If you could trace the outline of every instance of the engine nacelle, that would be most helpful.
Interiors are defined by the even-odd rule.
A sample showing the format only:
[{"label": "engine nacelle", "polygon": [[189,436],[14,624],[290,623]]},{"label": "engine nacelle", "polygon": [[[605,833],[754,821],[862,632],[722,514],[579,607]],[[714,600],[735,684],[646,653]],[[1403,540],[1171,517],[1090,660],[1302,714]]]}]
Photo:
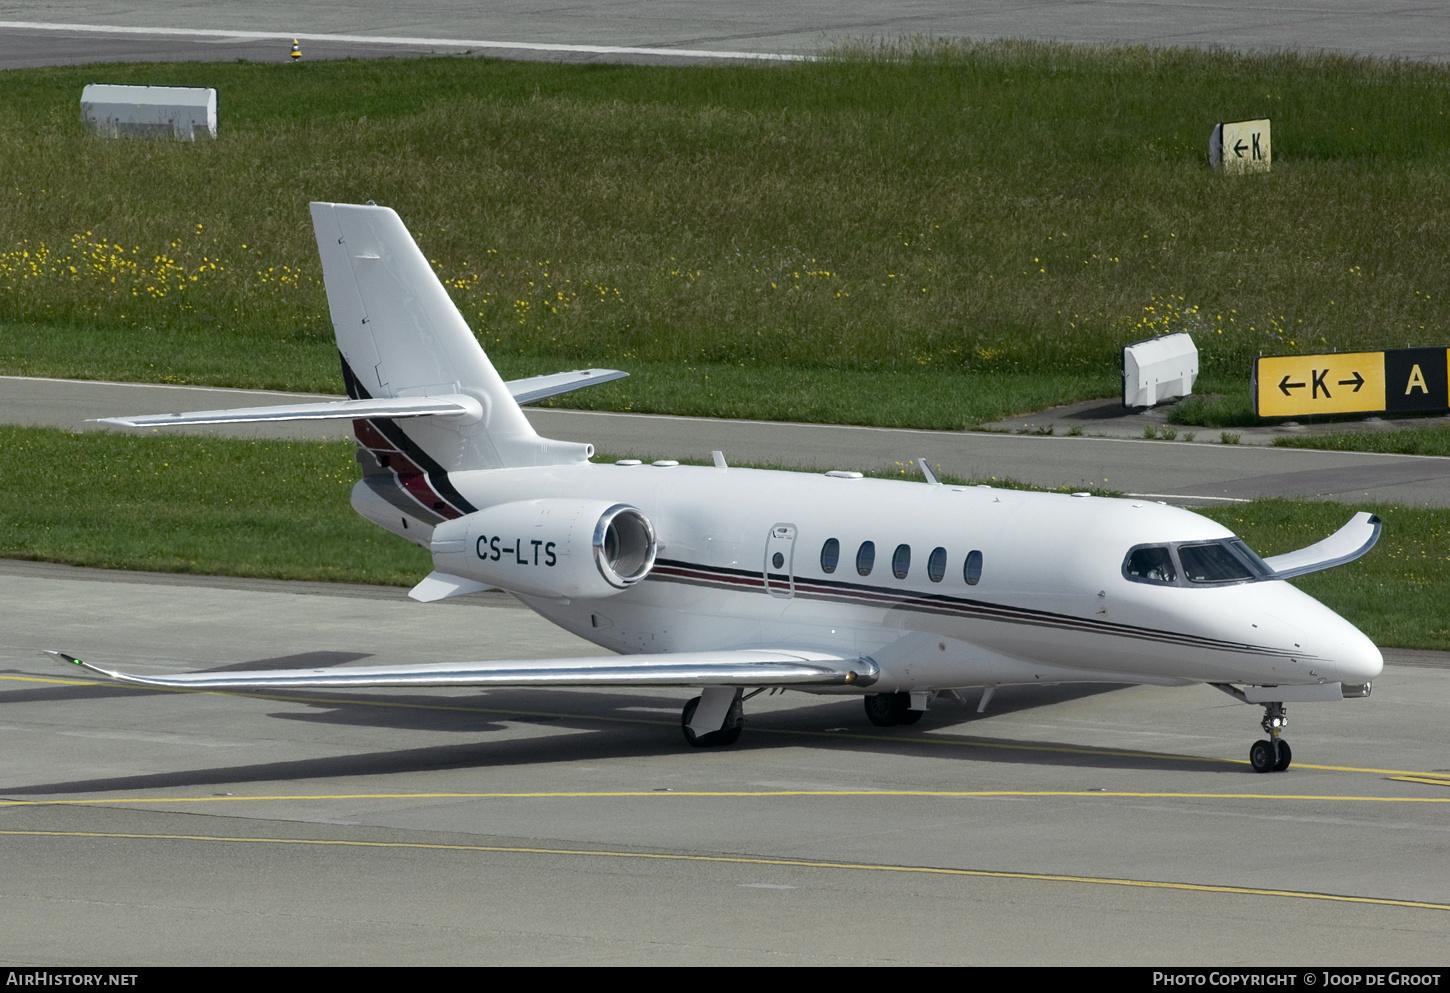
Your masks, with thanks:
[{"label": "engine nacelle", "polygon": [[435,570],[527,595],[586,599],[613,596],[645,578],[654,566],[657,544],[655,531],[649,519],[635,507],[601,501],[562,499],[535,499],[494,506],[435,526],[431,546]]}]

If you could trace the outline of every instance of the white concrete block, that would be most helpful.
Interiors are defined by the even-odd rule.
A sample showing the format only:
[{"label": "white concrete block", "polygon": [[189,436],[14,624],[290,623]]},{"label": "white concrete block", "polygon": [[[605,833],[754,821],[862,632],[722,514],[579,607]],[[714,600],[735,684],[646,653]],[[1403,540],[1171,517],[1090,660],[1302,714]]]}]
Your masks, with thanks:
[{"label": "white concrete block", "polygon": [[81,99],[82,115],[89,125],[102,133],[151,137],[169,137],[190,141],[198,137],[215,138],[217,133],[217,97],[215,89],[209,88],[91,84],[84,88]]},{"label": "white concrete block", "polygon": [[1180,332],[1133,344],[1124,348],[1122,364],[1123,388],[1123,406],[1128,407],[1150,407],[1164,400],[1191,394],[1198,372],[1198,352],[1188,332]]}]

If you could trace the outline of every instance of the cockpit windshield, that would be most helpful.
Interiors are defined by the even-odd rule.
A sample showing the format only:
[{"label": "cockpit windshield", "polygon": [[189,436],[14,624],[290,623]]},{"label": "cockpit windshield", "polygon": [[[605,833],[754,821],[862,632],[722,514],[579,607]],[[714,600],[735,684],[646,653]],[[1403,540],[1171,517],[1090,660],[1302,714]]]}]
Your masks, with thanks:
[{"label": "cockpit windshield", "polygon": [[1240,582],[1255,578],[1254,574],[1242,560],[1225,544],[1213,543],[1180,545],[1177,551],[1188,582],[1199,583]]},{"label": "cockpit windshield", "polygon": [[1131,581],[1161,585],[1203,585],[1241,583],[1273,578],[1273,570],[1237,537],[1212,541],[1138,546],[1130,550],[1123,563],[1123,575]]}]

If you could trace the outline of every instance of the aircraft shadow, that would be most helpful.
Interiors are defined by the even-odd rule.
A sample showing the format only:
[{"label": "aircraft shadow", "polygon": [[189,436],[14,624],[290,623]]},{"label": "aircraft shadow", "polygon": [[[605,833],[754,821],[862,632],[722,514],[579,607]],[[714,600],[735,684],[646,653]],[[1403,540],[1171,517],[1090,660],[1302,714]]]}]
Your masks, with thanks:
[{"label": "aircraft shadow", "polygon": [[[662,713],[656,718],[621,708],[667,706],[661,697],[568,690],[495,691],[461,705],[476,709],[419,711],[412,706],[454,705],[458,698],[395,696],[349,699],[342,697],[309,703],[311,714],[277,713],[276,718],[365,727],[484,734],[504,732],[508,723],[536,723],[590,734],[563,733],[518,739],[488,740],[339,756],[26,785],[0,791],[7,798],[129,792],[418,773],[448,769],[479,769],[679,755],[693,764],[727,762],[732,754],[805,746],[902,757],[1070,768],[1175,771],[1238,771],[1237,765],[1219,768],[1173,755],[1085,746],[1052,740],[956,735],[934,741],[928,732],[1111,692],[1124,687],[1080,684],[1049,687],[1010,687],[999,690],[984,718],[962,705],[932,711],[915,727],[876,728],[867,723],[857,698],[819,699],[795,708],[760,714],[734,747],[692,750],[682,742],[677,719]],[[487,714],[495,708],[517,714]]]}]

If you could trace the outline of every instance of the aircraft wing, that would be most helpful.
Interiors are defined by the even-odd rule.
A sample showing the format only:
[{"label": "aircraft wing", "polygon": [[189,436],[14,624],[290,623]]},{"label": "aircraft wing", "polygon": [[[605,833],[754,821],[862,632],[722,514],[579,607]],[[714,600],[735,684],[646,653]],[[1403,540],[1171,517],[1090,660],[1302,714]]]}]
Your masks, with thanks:
[{"label": "aircraft wing", "polygon": [[1348,563],[1364,555],[1375,545],[1382,530],[1382,521],[1375,515],[1360,511],[1346,525],[1329,537],[1310,546],[1291,552],[1266,558],[1264,562],[1275,572],[1275,579],[1289,579]]},{"label": "aircraft wing", "polygon": [[[117,427],[142,428],[239,423],[257,423],[311,420],[347,420],[378,417],[394,419],[431,416],[481,418],[482,412],[477,400],[462,394],[426,397],[403,397],[337,401],[94,419],[93,422]],[[586,387],[627,377],[628,373],[617,370],[592,368],[509,381],[506,385],[516,403],[526,404]]]},{"label": "aircraft wing", "polygon": [[126,683],[180,690],[480,686],[514,687],[535,686],[708,686],[871,685],[880,671],[871,659],[797,650],[745,649],[739,650],[622,656],[327,668],[185,673],[171,676],[141,676],[102,668],[63,652],[47,651],[58,659]]}]

